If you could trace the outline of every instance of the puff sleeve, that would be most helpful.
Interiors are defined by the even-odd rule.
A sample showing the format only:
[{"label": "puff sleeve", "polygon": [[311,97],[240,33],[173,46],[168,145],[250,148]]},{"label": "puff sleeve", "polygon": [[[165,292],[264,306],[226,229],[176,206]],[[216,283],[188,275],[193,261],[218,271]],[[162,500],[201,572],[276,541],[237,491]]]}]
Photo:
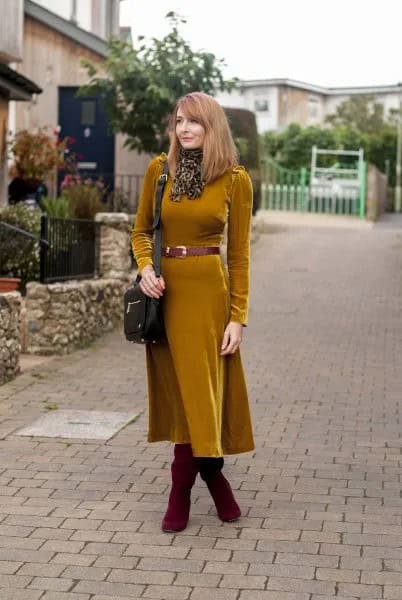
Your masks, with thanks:
[{"label": "puff sleeve", "polygon": [[151,161],[145,174],[140,196],[134,225],[131,234],[131,241],[133,253],[140,273],[145,266],[153,264],[153,226],[156,188],[158,179],[161,172],[161,157],[157,157]]},{"label": "puff sleeve", "polygon": [[230,287],[230,320],[246,326],[248,315],[250,272],[250,234],[253,198],[253,190],[250,178],[244,167],[234,167],[233,174],[233,181],[230,202],[228,220],[227,262]]}]

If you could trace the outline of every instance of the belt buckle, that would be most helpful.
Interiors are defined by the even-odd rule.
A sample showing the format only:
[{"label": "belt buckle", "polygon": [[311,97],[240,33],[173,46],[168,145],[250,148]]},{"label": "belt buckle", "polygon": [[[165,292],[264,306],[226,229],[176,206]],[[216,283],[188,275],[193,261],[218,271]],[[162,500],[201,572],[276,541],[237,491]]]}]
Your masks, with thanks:
[{"label": "belt buckle", "polygon": [[184,258],[187,256],[187,247],[183,245],[179,245],[181,246],[176,246],[176,248],[180,248],[183,251],[181,256],[177,256],[177,258],[183,259]]}]

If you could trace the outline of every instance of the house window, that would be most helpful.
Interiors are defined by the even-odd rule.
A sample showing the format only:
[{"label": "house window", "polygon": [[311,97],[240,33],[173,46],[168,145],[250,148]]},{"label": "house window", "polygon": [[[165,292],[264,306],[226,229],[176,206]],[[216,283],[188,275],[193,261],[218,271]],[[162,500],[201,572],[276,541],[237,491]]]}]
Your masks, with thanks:
[{"label": "house window", "polygon": [[269,104],[267,99],[261,98],[259,99],[255,99],[254,104],[254,110],[257,112],[269,112]]},{"label": "house window", "polygon": [[96,100],[86,100],[81,102],[81,125],[90,126],[95,125],[96,111]]}]

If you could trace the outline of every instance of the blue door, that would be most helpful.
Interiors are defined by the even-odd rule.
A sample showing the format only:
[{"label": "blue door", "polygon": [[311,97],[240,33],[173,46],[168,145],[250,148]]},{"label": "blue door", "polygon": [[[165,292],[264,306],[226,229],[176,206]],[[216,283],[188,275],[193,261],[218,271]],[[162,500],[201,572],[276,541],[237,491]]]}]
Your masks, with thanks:
[{"label": "blue door", "polygon": [[114,134],[109,131],[105,114],[99,97],[76,97],[77,87],[59,87],[59,112],[60,138],[67,136],[71,137],[76,141],[71,145],[71,149],[79,158],[78,166],[81,174],[88,176],[95,180],[100,176],[109,190],[113,189],[114,173],[114,147],[115,139]]}]

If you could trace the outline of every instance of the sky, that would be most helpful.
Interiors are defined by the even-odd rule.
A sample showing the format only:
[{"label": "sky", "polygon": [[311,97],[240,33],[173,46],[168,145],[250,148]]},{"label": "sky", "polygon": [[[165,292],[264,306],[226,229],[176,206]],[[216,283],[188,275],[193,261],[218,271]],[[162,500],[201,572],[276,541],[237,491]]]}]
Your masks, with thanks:
[{"label": "sky", "polygon": [[323,86],[350,86],[395,84],[402,80],[402,0],[161,0],[122,0],[120,6],[121,15],[120,24],[131,26],[134,43],[138,35],[161,38],[168,32],[168,23],[164,15],[173,10],[188,20],[180,29],[182,35],[190,44],[193,50],[205,50],[226,61],[225,76],[246,79],[288,78]]}]

